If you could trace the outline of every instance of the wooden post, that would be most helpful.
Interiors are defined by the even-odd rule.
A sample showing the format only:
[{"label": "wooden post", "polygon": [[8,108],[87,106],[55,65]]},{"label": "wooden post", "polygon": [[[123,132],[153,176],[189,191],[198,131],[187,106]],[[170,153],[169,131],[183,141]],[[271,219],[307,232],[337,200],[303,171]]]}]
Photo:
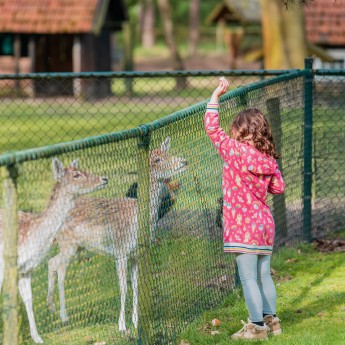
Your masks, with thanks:
[{"label": "wooden post", "polygon": [[18,172],[15,165],[11,165],[7,167],[3,167],[3,209],[3,221],[4,259],[4,272],[3,295],[3,345],[18,345],[18,279],[17,256],[17,242],[18,236],[17,213],[17,178]]},{"label": "wooden post", "polygon": [[[272,98],[267,100],[266,104],[267,110],[267,115],[271,125],[272,134],[274,139],[277,152],[281,152],[282,145],[281,144],[282,131],[281,124],[280,102],[279,98]],[[275,217],[275,221],[280,234],[283,238],[287,238],[287,226],[286,209],[285,194],[279,194],[277,195],[273,195],[273,212]],[[278,161],[279,169],[283,175],[283,166],[282,161],[280,158]]]},{"label": "wooden post", "polygon": [[[127,71],[132,71],[133,69],[133,50],[134,40],[133,35],[134,33],[133,26],[130,19],[128,21],[123,23],[123,27],[124,47],[125,45],[124,52],[124,70]],[[126,93],[130,96],[132,95],[133,91],[133,79],[131,78],[126,78],[125,81]]]},{"label": "wooden post", "polygon": [[138,301],[139,305],[138,311],[139,315],[138,324],[138,344],[152,344],[151,339],[153,335],[152,330],[151,288],[151,267],[152,269],[151,257],[150,206],[150,193],[149,189],[150,181],[149,153],[150,137],[149,129],[146,125],[142,125],[142,134],[139,138],[138,147],[139,151],[138,158],[138,245],[137,258],[139,261],[139,268],[138,285],[139,297]]},{"label": "wooden post", "polygon": [[[80,73],[82,69],[82,56],[81,39],[79,34],[75,34],[73,37],[73,47],[72,52],[73,68],[73,72],[76,73]],[[81,96],[81,81],[79,78],[75,78],[74,80],[73,78],[73,88],[74,96],[78,98],[79,97]]]},{"label": "wooden post", "polygon": [[[21,47],[21,42],[20,35],[16,34],[14,37],[14,48],[15,68],[15,73],[17,76],[20,72],[20,67]],[[15,93],[18,97],[20,94],[20,81],[21,80],[17,79],[15,81]]]},{"label": "wooden post", "polygon": [[[30,73],[34,73],[35,72],[36,60],[36,39],[34,35],[30,35],[29,39],[28,48],[28,52],[30,60]],[[31,78],[30,82],[28,79],[29,86],[28,84],[28,89],[27,93],[32,97],[35,97],[35,89],[34,82]]]}]

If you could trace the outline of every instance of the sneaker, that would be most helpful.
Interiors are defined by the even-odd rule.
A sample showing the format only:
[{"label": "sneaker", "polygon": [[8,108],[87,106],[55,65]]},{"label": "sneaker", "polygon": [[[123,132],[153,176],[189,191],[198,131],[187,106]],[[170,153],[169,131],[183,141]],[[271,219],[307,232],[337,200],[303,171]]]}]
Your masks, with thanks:
[{"label": "sneaker", "polygon": [[282,332],[281,325],[280,327],[280,322],[281,320],[277,317],[272,316],[274,315],[266,315],[264,318],[264,322],[265,324],[268,328],[268,332],[271,334],[276,335],[280,335]]},{"label": "sneaker", "polygon": [[246,324],[242,319],[241,322],[243,325],[242,329],[235,333],[231,336],[231,339],[236,340],[242,339],[253,340],[265,340],[269,339],[267,334],[268,330],[267,325],[261,326],[254,324],[248,319],[248,323]]}]

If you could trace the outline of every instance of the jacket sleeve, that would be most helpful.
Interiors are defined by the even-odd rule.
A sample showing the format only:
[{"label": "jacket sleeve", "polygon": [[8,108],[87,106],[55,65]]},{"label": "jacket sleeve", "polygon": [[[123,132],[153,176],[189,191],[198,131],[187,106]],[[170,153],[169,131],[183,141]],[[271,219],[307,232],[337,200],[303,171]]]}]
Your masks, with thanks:
[{"label": "jacket sleeve", "polygon": [[268,192],[271,194],[280,194],[284,193],[285,189],[285,184],[282,177],[280,170],[277,168],[275,173],[272,176],[270,183],[268,187]]},{"label": "jacket sleeve", "polygon": [[225,161],[229,159],[229,155],[231,155],[233,151],[231,148],[235,149],[236,145],[235,140],[231,139],[219,125],[219,105],[217,104],[208,103],[206,112],[204,118],[204,126],[207,134],[218,151],[222,157]]}]

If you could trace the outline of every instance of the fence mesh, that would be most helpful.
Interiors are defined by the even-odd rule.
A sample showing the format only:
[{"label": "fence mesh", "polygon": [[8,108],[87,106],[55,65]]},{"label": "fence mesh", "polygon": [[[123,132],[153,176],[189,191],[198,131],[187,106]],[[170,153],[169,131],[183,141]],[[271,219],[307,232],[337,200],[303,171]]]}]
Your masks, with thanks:
[{"label": "fence mesh", "polygon": [[[179,73],[159,72],[143,72],[80,74],[38,74],[15,76],[0,75],[0,153],[12,150],[17,150],[84,138],[85,136],[97,135],[131,128],[160,118],[206,99],[212,91],[213,86],[210,82],[209,77],[220,73],[203,71],[205,72],[183,72]],[[223,73],[228,76],[231,82],[231,87],[235,88],[261,79],[266,75],[274,75],[282,73],[278,71],[274,73],[255,71],[227,71]]]},{"label": "fence mesh", "polygon": [[[217,306],[237,284],[233,256],[222,253],[221,200],[221,182],[222,162],[203,129],[203,118],[206,102],[202,101],[176,113],[134,129],[49,147],[0,156],[0,165],[17,163],[18,170],[19,248],[18,266],[22,283],[32,276],[33,312],[39,334],[46,344],[175,344],[178,334],[204,310]],[[302,241],[304,237],[303,212],[305,85],[304,70],[265,80],[236,89],[223,96],[221,104],[221,125],[227,129],[233,117],[240,111],[248,107],[257,107],[267,114],[270,120],[277,145],[282,155],[279,162],[287,187],[285,195],[272,197],[269,201],[275,217],[277,247]],[[342,77],[320,75],[314,81],[313,168],[312,222],[314,237],[344,228],[343,169],[340,158],[340,140],[344,137],[341,127],[344,117],[341,96],[334,101],[328,91],[341,93],[344,83]],[[20,339],[22,344],[32,344],[28,316],[24,304],[20,302]],[[221,72],[208,77],[208,88],[213,89]]]},{"label": "fence mesh", "polygon": [[345,101],[344,97],[345,85],[345,70],[340,70],[332,71],[330,70],[316,71],[314,87],[313,134],[313,199],[313,212],[312,217],[313,227],[313,237],[320,237],[335,230],[340,230],[345,227],[344,210],[344,200],[345,190],[344,175],[345,171],[342,157],[343,157],[342,147],[345,136],[344,132],[345,120]]}]

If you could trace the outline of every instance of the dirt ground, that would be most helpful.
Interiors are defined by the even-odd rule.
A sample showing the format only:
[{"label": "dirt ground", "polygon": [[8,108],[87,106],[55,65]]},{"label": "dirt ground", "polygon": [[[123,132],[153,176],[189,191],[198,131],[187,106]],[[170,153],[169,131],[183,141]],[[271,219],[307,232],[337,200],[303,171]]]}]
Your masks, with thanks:
[{"label": "dirt ground", "polygon": [[319,251],[322,252],[345,252],[345,239],[318,239],[313,242],[314,247]]}]

